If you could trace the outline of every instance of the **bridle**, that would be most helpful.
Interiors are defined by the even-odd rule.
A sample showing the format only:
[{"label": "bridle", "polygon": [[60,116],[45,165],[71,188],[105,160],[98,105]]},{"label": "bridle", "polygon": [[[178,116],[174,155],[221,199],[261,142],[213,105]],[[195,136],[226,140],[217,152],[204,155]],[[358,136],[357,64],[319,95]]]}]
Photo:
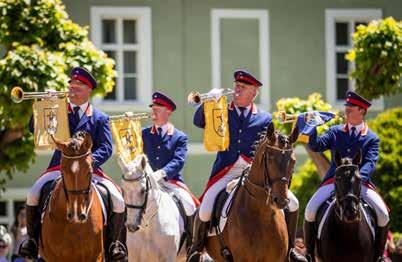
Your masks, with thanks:
[{"label": "bridle", "polygon": [[[349,199],[352,201],[356,201],[358,204],[360,201],[360,196],[356,196],[353,192],[345,195],[338,199],[337,197],[336,199],[337,205],[339,210],[335,209],[335,212],[338,217],[342,220],[343,214],[342,209],[341,207],[343,202]],[[336,166],[335,172],[335,174],[337,170],[341,168],[347,167],[351,167],[357,169],[358,171],[359,167],[358,165],[350,164],[344,164],[337,167]],[[336,186],[336,183],[335,184]]]},{"label": "bridle", "polygon": [[[274,195],[273,196],[272,189],[273,185],[277,183],[285,184],[289,184],[289,180],[286,176],[278,177],[273,179],[269,177],[267,165],[268,167],[267,153],[268,155],[267,150],[264,150],[263,156],[264,166],[264,186],[262,186],[252,182],[250,179],[247,179],[247,175],[245,175],[246,180],[246,183],[256,188],[260,191],[263,191],[264,193],[267,197],[266,201],[266,205],[268,205],[270,201],[270,199],[278,198],[280,198]],[[268,145],[264,146],[266,147],[276,151],[280,151],[283,154],[287,153],[285,152],[293,151],[293,148],[280,148],[276,146]],[[254,194],[252,194],[245,184],[245,188],[248,193],[253,197],[255,198]],[[287,198],[284,200],[288,203],[291,201]],[[247,172],[247,174],[249,170],[248,168]]]},{"label": "bridle", "polygon": [[[89,179],[89,181],[88,185],[86,189],[78,190],[69,190],[67,189],[65,184],[63,172],[62,173],[63,188],[68,202],[68,194],[77,195],[89,195],[89,194],[91,190],[91,179]],[[91,153],[91,151],[90,150],[85,153],[77,156],[68,156],[63,153],[62,152],[62,157],[69,159],[80,159],[84,157],[85,157]],[[93,174],[92,169],[89,174],[92,177]]]},{"label": "bridle", "polygon": [[[69,201],[69,195],[82,195],[86,196],[86,202],[85,200],[86,206],[86,213],[85,215],[87,218],[92,205],[92,196],[90,199],[89,196],[92,191],[92,186],[91,188],[92,183],[91,179],[89,179],[88,184],[86,188],[80,190],[76,189],[70,190],[72,189],[67,189],[66,185],[63,171],[61,170],[63,189],[66,198],[67,204]],[[63,153],[64,152],[61,153],[63,158],[70,159],[80,159],[85,157],[91,154],[91,150],[88,150],[88,151],[80,155],[74,156],[69,156]],[[89,174],[88,174],[92,179],[93,174],[92,169],[91,167]],[[75,175],[76,181],[75,185],[77,188],[77,174]]]},{"label": "bridle", "polygon": [[151,188],[150,179],[145,169],[144,169],[142,175],[136,178],[127,178],[123,175],[122,174],[122,179],[127,182],[132,183],[137,183],[143,180],[144,179],[146,179],[146,183],[145,194],[144,202],[140,205],[137,205],[125,203],[126,207],[129,208],[134,209],[138,209],[140,210],[139,215],[139,225],[141,225],[144,215],[145,215],[148,203],[148,199],[150,188]]}]

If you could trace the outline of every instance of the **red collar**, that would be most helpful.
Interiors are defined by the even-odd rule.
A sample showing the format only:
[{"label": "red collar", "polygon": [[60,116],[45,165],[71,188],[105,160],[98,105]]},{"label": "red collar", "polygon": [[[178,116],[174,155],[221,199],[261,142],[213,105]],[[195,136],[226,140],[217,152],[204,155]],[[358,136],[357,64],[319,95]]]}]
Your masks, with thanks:
[{"label": "red collar", "polygon": [[[167,132],[168,135],[173,135],[174,129],[174,125],[170,123],[167,123],[168,127]],[[151,128],[150,133],[153,134],[157,133],[157,130],[155,125],[154,124]]]},{"label": "red collar", "polygon": [[[86,116],[88,116],[88,117],[93,115],[93,109],[92,105],[88,103],[88,105],[85,111]],[[73,111],[71,107],[70,103],[68,103],[68,113],[72,113]]]},{"label": "red collar", "polygon": [[[368,132],[368,127],[366,122],[364,122],[364,125],[360,132],[361,136],[366,136]],[[349,133],[349,127],[347,123],[345,124],[344,125],[342,129],[343,131]]]},{"label": "red collar", "polygon": [[[258,111],[256,105],[253,103],[251,106],[251,110],[252,114],[257,114]],[[235,108],[234,102],[233,101],[228,105],[228,109],[230,110],[234,110]]]}]

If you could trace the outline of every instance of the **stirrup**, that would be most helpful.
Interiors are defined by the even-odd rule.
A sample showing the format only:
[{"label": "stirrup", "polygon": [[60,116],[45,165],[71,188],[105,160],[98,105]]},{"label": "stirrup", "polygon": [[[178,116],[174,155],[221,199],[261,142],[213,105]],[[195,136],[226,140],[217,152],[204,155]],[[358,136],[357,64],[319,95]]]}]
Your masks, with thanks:
[{"label": "stirrup", "polygon": [[38,258],[38,246],[36,240],[32,238],[29,238],[22,243],[19,248],[18,253],[21,256],[28,259],[34,260]]},{"label": "stirrup", "polygon": [[[289,249],[288,253],[288,257],[289,261],[298,261],[309,262],[308,258],[301,254],[296,251],[294,247],[293,247]],[[293,254],[293,257],[290,256]]]},{"label": "stirrup", "polygon": [[[112,260],[112,261],[117,260],[117,261],[120,260],[125,259],[123,258],[127,257],[127,250],[124,244],[118,240],[116,240],[112,242],[109,247],[109,255]],[[116,249],[120,249],[118,250],[124,253],[117,257],[113,257],[113,256],[112,252]]]}]

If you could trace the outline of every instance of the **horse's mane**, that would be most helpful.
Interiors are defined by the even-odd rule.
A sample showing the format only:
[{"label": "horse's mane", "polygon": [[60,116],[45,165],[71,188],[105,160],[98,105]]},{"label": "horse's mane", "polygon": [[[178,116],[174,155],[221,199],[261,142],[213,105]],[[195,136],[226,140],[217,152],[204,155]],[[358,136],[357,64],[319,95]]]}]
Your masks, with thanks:
[{"label": "horse's mane", "polygon": [[140,170],[141,164],[141,158],[144,157],[146,162],[146,164],[144,170],[147,173],[150,180],[152,186],[155,189],[163,190],[163,189],[156,180],[154,176],[152,175],[154,172],[152,169],[152,168],[149,163],[149,161],[146,155],[145,154],[141,154],[137,156],[136,155],[135,161],[137,162],[136,164],[137,172],[139,168]]},{"label": "horse's mane", "polygon": [[72,150],[72,152],[77,153],[83,145],[83,142],[80,143],[81,138],[84,142],[87,134],[87,132],[85,131],[80,130],[73,135],[68,144],[68,149]]},{"label": "horse's mane", "polygon": [[[258,140],[255,141],[252,146],[253,150],[252,152],[253,160],[258,157],[262,155],[264,151],[264,146],[269,142],[269,138],[267,136],[267,130],[264,130],[258,134]],[[279,132],[275,130],[273,136],[271,137],[275,137],[279,148],[287,147],[287,146],[291,145],[289,141],[289,137],[286,135],[284,135]]]},{"label": "horse's mane", "polygon": [[346,158],[342,158],[341,161],[341,165],[353,165],[353,160],[352,158],[344,157]]}]

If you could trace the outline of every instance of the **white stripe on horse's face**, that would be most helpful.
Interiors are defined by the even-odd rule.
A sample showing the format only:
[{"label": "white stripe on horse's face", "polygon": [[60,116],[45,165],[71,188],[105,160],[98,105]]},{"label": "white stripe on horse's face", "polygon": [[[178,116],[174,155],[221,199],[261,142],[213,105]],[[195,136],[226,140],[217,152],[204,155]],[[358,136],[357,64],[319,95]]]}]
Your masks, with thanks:
[{"label": "white stripe on horse's face", "polygon": [[78,173],[79,171],[79,162],[80,161],[76,160],[72,163],[71,168],[72,173]]},{"label": "white stripe on horse's face", "polygon": [[74,200],[74,205],[73,203],[74,209],[73,222],[77,223],[79,222],[78,213],[78,205],[77,200]]}]

